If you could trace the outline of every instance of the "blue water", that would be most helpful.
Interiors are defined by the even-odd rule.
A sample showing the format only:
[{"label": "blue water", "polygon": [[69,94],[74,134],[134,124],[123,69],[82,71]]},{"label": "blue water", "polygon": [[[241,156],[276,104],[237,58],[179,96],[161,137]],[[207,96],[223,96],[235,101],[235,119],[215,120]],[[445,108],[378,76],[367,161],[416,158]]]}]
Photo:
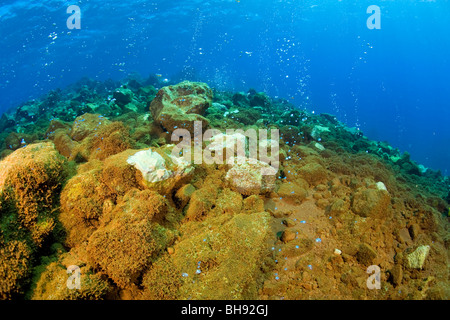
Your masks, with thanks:
[{"label": "blue water", "polygon": [[[118,80],[137,72],[145,78],[149,73],[159,73],[165,78],[201,80],[216,88],[243,91],[253,88],[271,95],[288,99],[301,108],[334,114],[348,126],[360,128],[368,138],[383,141],[411,154],[412,159],[428,167],[450,174],[450,18],[450,3],[444,0],[428,1],[338,1],[233,0],[97,1],[59,1],[55,0],[27,1],[1,0],[0,12],[0,113],[24,101],[38,97],[52,89],[65,87],[85,76],[100,80],[111,78]],[[78,5],[81,10],[81,30],[67,30],[68,5]],[[366,22],[370,15],[365,12],[370,4],[381,8],[381,29],[368,30]]]}]

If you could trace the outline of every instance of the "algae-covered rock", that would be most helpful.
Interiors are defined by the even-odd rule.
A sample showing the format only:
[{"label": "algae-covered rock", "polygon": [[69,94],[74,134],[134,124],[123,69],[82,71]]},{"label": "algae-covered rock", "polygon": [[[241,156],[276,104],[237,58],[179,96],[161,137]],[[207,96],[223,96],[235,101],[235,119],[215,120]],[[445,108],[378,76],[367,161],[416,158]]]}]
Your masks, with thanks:
[{"label": "algae-covered rock", "polygon": [[430,250],[430,246],[428,245],[423,245],[418,247],[417,247],[415,251],[411,253],[406,256],[407,260],[407,264],[408,268],[415,269],[422,269],[425,261],[427,257]]},{"label": "algae-covered rock", "polygon": [[245,108],[250,106],[250,102],[247,95],[243,92],[238,92],[233,95],[232,100],[233,104],[237,106]]},{"label": "algae-covered rock", "polygon": [[22,293],[23,284],[29,273],[33,256],[52,232],[56,222],[56,214],[57,198],[68,171],[66,159],[57,152],[52,143],[41,143],[29,145],[17,150],[0,162],[0,296],[7,297],[15,293]]},{"label": "algae-covered rock", "polygon": [[103,160],[112,155],[117,154],[128,149],[133,148],[134,144],[130,137],[129,128],[122,123],[123,122],[115,121],[114,122],[102,120],[101,125],[98,124],[94,129],[87,124],[87,127],[83,127],[86,121],[82,121],[77,130],[83,130],[76,133],[74,140],[82,138],[79,143],[75,143],[75,146],[71,148],[71,154],[69,159],[79,162],[84,162],[93,159]]},{"label": "algae-covered rock", "polygon": [[391,273],[392,282],[395,286],[399,286],[401,284],[403,277],[403,270],[401,265],[399,264],[397,264],[392,268]]},{"label": "algae-covered rock", "polygon": [[230,188],[244,195],[261,194],[269,192],[274,190],[277,170],[265,163],[255,159],[240,157],[236,157],[236,161],[227,172],[225,179],[230,185]]},{"label": "algae-covered rock", "polygon": [[321,138],[325,133],[330,132],[330,129],[327,127],[322,126],[318,125],[314,126],[314,127],[311,132],[311,137],[316,140]]},{"label": "algae-covered rock", "polygon": [[281,236],[281,241],[285,242],[286,243],[291,241],[295,239],[296,237],[296,232],[290,229],[285,229],[287,230],[284,230]]},{"label": "algae-covered rock", "polygon": [[26,146],[27,144],[37,140],[37,139],[36,135],[27,134],[25,133],[21,133],[11,132],[4,140],[4,145],[10,150],[16,150],[19,148]]},{"label": "algae-covered rock", "polygon": [[327,173],[324,167],[317,163],[307,163],[307,164],[298,169],[298,175],[305,180],[311,185],[316,185],[321,182],[325,180],[327,176]]},{"label": "algae-covered rock", "polygon": [[328,211],[331,217],[332,216],[339,216],[345,213],[349,210],[350,206],[348,202],[343,200],[344,199],[337,199],[331,203],[331,205]]},{"label": "algae-covered rock", "polygon": [[266,108],[270,107],[271,103],[271,101],[270,99],[265,93],[261,92],[252,92],[250,89],[248,94],[249,96],[249,102],[251,106],[256,107]]},{"label": "algae-covered rock", "polygon": [[208,185],[193,192],[191,197],[189,203],[186,213],[186,220],[190,221],[195,220],[201,220],[215,205],[218,192],[219,192],[217,186],[213,185]]},{"label": "algae-covered rock", "polygon": [[105,185],[105,192],[110,198],[114,199],[123,195],[130,190],[135,188],[140,189],[144,188],[143,183],[143,178],[141,172],[127,162],[129,158],[138,152],[137,150],[127,150],[117,154],[113,155],[107,158],[103,161],[102,170],[100,180]]},{"label": "algae-covered rock", "polygon": [[192,195],[195,191],[196,190],[194,186],[191,184],[186,184],[177,191],[175,195],[176,198],[179,202],[179,206],[182,208],[184,208],[189,201]]},{"label": "algae-covered rock", "polygon": [[59,153],[68,159],[72,158],[73,151],[78,147],[78,142],[75,141],[71,139],[66,130],[62,129],[57,129],[54,133],[52,137],[53,143],[54,141],[55,147]]},{"label": "algae-covered rock", "polygon": [[2,300],[11,298],[15,294],[23,293],[24,287],[26,283],[26,279],[29,275],[31,270],[30,265],[31,251],[28,245],[23,241],[14,240],[7,243],[2,243],[0,240],[0,299]]},{"label": "algae-covered rock", "polygon": [[89,143],[89,148],[90,158],[96,159],[103,160],[112,155],[117,154],[133,147],[133,143],[130,137],[129,131],[127,127],[121,122],[115,121],[116,122],[109,123],[102,126],[92,135],[91,143]]},{"label": "algae-covered rock", "polygon": [[360,216],[367,217],[371,216],[376,217],[380,217],[387,216],[390,202],[390,197],[387,191],[382,189],[371,189],[359,188],[353,196],[352,207],[353,211]]},{"label": "algae-covered rock", "polygon": [[[148,189],[144,190],[132,189],[125,194],[125,195],[117,205],[115,209],[116,212],[125,213],[132,216],[139,216],[150,221],[163,222],[164,219],[169,210],[169,207],[166,199],[156,192]],[[114,212],[112,216],[114,217]]]},{"label": "algae-covered rock", "polygon": [[[156,209],[151,207],[146,210],[152,211],[153,215],[147,215],[145,211],[130,207],[125,203],[122,205],[117,206],[113,214],[113,219],[106,225],[98,229],[90,236],[87,246],[87,252],[89,261],[102,270],[121,288],[126,288],[137,282],[138,278],[151,261],[155,257],[168,246],[173,237],[172,233],[158,224],[151,221]],[[124,206],[130,209],[124,211]],[[151,195],[152,198],[158,195]]]},{"label": "algae-covered rock", "polygon": [[221,216],[201,222],[194,222],[192,232],[187,231],[186,236],[182,238],[180,242],[174,246],[175,252],[167,258],[162,259],[155,264],[144,277],[143,282],[149,297],[155,299],[166,297],[181,299],[257,299],[258,289],[262,286],[263,276],[261,268],[265,257],[270,253],[268,242],[272,235],[270,228],[270,215],[264,212],[253,214],[239,214],[230,219],[225,216]]},{"label": "algae-covered rock", "polygon": [[213,209],[216,214],[237,214],[241,212],[243,198],[241,194],[237,192],[233,191],[228,188],[224,188],[219,194],[215,203],[215,208]]},{"label": "algae-covered rock", "polygon": [[71,248],[87,240],[99,225],[98,221],[102,213],[104,198],[100,191],[101,189],[100,176],[102,167],[99,163],[97,167],[88,171],[79,173],[68,181],[61,194],[61,212],[59,216],[59,220],[65,228],[67,235],[64,243]]},{"label": "algae-covered rock", "polygon": [[[47,236],[53,229],[55,218],[54,208],[57,203],[57,198],[68,171],[66,159],[59,154],[52,143],[38,143],[17,150],[0,162],[0,199],[4,212],[1,217],[0,224],[6,238],[16,238],[30,237],[34,245],[39,247]],[[26,230],[26,236],[22,233]]]},{"label": "algae-covered rock", "polygon": [[264,210],[264,201],[261,195],[252,195],[247,197],[243,200],[243,210],[246,212],[250,213],[254,213],[263,212]]},{"label": "algae-covered rock", "polygon": [[62,265],[58,262],[51,262],[41,274],[34,290],[32,298],[34,300],[100,300],[105,299],[106,296],[112,289],[110,285],[106,280],[102,279],[101,275],[93,273],[92,271],[87,268],[81,268],[79,272],[80,280],[80,284],[79,288],[69,288],[67,282],[71,274],[67,272],[67,268]]},{"label": "algae-covered rock", "polygon": [[277,192],[277,193],[280,197],[296,201],[294,202],[301,203],[307,196],[307,191],[294,182],[285,182],[280,185],[280,186]]},{"label": "algae-covered rock", "polygon": [[74,141],[81,141],[89,135],[94,132],[100,129],[101,127],[110,123],[111,122],[100,114],[94,114],[86,113],[76,118],[73,124],[70,135]]},{"label": "algae-covered rock", "polygon": [[201,121],[203,129],[207,126],[208,120],[202,116],[206,109],[211,106],[213,94],[211,89],[204,83],[184,81],[176,85],[163,87],[158,92],[150,105],[150,110],[155,120],[170,132],[178,128],[183,128],[188,130],[193,134],[194,125],[194,121]]}]

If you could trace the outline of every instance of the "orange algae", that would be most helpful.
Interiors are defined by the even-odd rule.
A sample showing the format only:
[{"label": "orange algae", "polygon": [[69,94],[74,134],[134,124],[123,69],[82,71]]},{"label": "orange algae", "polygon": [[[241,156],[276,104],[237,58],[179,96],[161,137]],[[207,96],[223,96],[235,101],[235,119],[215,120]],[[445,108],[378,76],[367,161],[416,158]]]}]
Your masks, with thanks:
[{"label": "orange algae", "polygon": [[14,294],[23,293],[24,289],[24,281],[31,271],[30,265],[31,251],[28,245],[23,241],[18,241],[14,240],[7,243],[0,242],[0,299],[10,299]]},{"label": "orange algae", "polygon": [[67,161],[57,152],[52,143],[41,143],[29,145],[14,152],[0,162],[0,227],[1,232],[0,243],[2,270],[8,274],[1,278],[0,294],[5,297],[18,292],[23,286],[22,282],[28,275],[27,271],[31,266],[31,259],[36,251],[42,246],[55,227],[57,216],[56,208],[58,201],[58,195],[68,172]]},{"label": "orange algae", "polygon": [[[100,268],[121,288],[129,287],[149,264],[153,258],[166,248],[173,238],[173,233],[152,220],[157,220],[166,211],[164,200],[160,195],[147,191],[136,191],[124,197],[124,201],[133,198],[135,202],[123,202],[117,206],[111,214],[112,218],[106,224],[95,231],[90,237],[87,246],[87,252],[89,260]],[[142,202],[138,206],[132,206],[137,202]]]}]

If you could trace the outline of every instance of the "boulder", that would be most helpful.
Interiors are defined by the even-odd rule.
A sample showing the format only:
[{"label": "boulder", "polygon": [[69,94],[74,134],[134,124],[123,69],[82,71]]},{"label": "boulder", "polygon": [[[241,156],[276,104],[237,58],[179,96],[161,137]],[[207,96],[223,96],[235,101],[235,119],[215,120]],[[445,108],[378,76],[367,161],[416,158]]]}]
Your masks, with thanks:
[{"label": "boulder", "polygon": [[407,255],[407,264],[408,268],[415,269],[422,269],[426,258],[427,257],[430,250],[430,246],[428,245],[423,245],[418,247],[415,251]]},{"label": "boulder", "polygon": [[57,152],[52,143],[40,143],[26,146],[13,152],[0,162],[0,295],[0,299],[9,299],[12,294],[22,293],[27,283],[26,278],[30,275],[32,264],[35,258],[35,254],[52,232],[55,226],[57,204],[59,192],[68,172],[66,159]]},{"label": "boulder", "polygon": [[319,164],[317,163],[308,163],[302,167],[298,169],[298,174],[304,179],[311,185],[316,185],[321,182],[325,180],[327,177],[327,172],[325,168]]},{"label": "boulder", "polygon": [[158,92],[150,105],[150,110],[153,116],[154,120],[170,132],[178,128],[183,128],[189,130],[192,134],[194,131],[194,121],[201,121],[203,130],[208,124],[208,120],[202,116],[206,110],[211,106],[213,94],[211,89],[204,83],[184,81],[176,85],[163,87]]},{"label": "boulder", "polygon": [[277,170],[265,163],[258,160],[244,157],[236,157],[236,162],[232,164],[225,177],[225,179],[229,184],[232,190],[236,191],[244,195],[250,195],[261,194],[273,191],[275,187],[275,185]]},{"label": "boulder", "polygon": [[256,299],[264,278],[263,270],[266,258],[271,252],[268,243],[274,240],[270,222],[271,218],[269,214],[265,212],[249,214],[240,214],[233,216],[223,215],[213,218],[209,218],[205,224],[195,224],[195,228],[186,231],[174,247],[174,253],[167,258],[162,258],[155,262],[143,278],[143,283],[148,299],[199,299],[233,300]]},{"label": "boulder", "polygon": [[213,185],[207,185],[197,190],[192,193],[186,213],[185,218],[187,221],[191,221],[202,220],[210,211],[216,204],[216,200],[218,192],[217,186]]},{"label": "boulder", "polygon": [[0,229],[6,234],[22,234],[26,231],[33,241],[33,244],[39,247],[47,236],[53,229],[55,222],[55,214],[53,210],[57,203],[60,190],[68,172],[67,160],[54,148],[53,143],[37,143],[17,150],[0,162],[0,203],[6,209],[2,213],[3,219],[0,223]]},{"label": "boulder", "polygon": [[285,229],[287,230],[284,230],[281,237],[281,241],[283,241],[285,243],[289,242],[296,239],[296,233],[290,229]]},{"label": "boulder", "polygon": [[31,269],[31,251],[24,241],[11,241],[5,244],[0,240],[0,300],[10,299],[12,295],[22,292],[26,283],[25,279],[29,276]]},{"label": "boulder", "polygon": [[[32,300],[101,300],[106,298],[107,294],[111,291],[112,287],[107,280],[103,279],[101,274],[94,273],[88,267],[80,267],[80,289],[69,289],[66,284],[70,275],[67,272],[67,266],[61,264],[59,260],[46,265],[36,284],[36,288],[33,292]],[[65,253],[62,257],[66,255]]]},{"label": "boulder", "polygon": [[132,165],[142,173],[144,185],[163,194],[167,194],[184,183],[192,176],[194,169],[191,163],[187,161],[182,157],[173,156],[170,151],[175,145],[168,145],[164,147],[156,149],[152,148],[140,151],[132,155],[127,159],[127,163]]},{"label": "boulder", "polygon": [[[206,147],[203,155],[205,162],[214,162],[222,164],[234,160],[234,155],[236,154],[244,156],[248,145],[247,138],[246,136],[238,132],[233,134],[226,134],[220,133],[213,136],[210,140],[210,144]],[[228,157],[229,155],[231,155],[229,160]]]},{"label": "boulder", "polygon": [[363,217],[367,217],[372,216],[381,217],[386,216],[389,208],[390,202],[390,197],[387,191],[380,189],[372,189],[358,188],[354,195],[353,194],[352,208],[355,213]]},{"label": "boulder", "polygon": [[357,257],[358,262],[364,265],[370,265],[377,256],[377,254],[375,250],[369,245],[365,243],[360,244],[360,245],[356,254],[356,259]]},{"label": "boulder", "polygon": [[69,180],[62,191],[61,198],[61,211],[58,218],[62,225],[66,231],[65,245],[69,247],[74,247],[86,241],[99,225],[99,218],[101,217],[104,203],[104,198],[100,191],[101,187],[100,178],[102,166],[99,162],[97,167],[93,168],[84,172],[80,172]]},{"label": "boulder", "polygon": [[132,102],[134,94],[133,93],[130,89],[124,88],[120,88],[116,90],[115,90],[113,94],[113,98],[115,99],[115,102],[118,106],[123,107],[129,103]]},{"label": "boulder", "polygon": [[[113,219],[99,228],[90,236],[86,249],[89,262],[101,270],[121,288],[132,287],[142,273],[155,257],[167,248],[173,237],[173,233],[156,223],[152,222],[154,215],[159,215],[159,211],[164,209],[163,196],[147,191],[141,191],[133,190],[124,201],[119,203],[112,214]],[[140,201],[144,202],[138,207],[132,207]],[[135,201],[129,202],[135,195],[137,197]],[[146,210],[141,210],[146,206]]]},{"label": "boulder", "polygon": [[91,114],[87,113],[80,116],[76,118],[73,124],[70,135],[73,140],[77,141],[81,141],[92,133],[98,130],[102,126],[111,123],[110,121],[99,114]]},{"label": "boulder", "polygon": [[399,286],[401,284],[403,277],[403,272],[402,268],[400,264],[396,264],[392,269],[390,272],[391,272],[391,278],[392,282],[395,286]]},{"label": "boulder", "polygon": [[189,201],[192,195],[195,191],[196,190],[194,186],[191,184],[187,184],[182,187],[176,192],[175,197],[178,202],[178,205],[182,208],[184,208]]},{"label": "boulder", "polygon": [[280,186],[277,192],[277,194],[281,197],[285,199],[293,200],[296,202],[301,203],[307,196],[308,195],[306,190],[298,185],[294,182],[285,182],[280,185]]}]

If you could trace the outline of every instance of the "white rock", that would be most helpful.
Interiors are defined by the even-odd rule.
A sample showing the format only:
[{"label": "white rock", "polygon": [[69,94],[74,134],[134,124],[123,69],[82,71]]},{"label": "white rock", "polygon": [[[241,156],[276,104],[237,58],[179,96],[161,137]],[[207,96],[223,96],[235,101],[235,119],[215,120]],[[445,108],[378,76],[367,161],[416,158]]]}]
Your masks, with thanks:
[{"label": "white rock", "polygon": [[172,173],[166,167],[164,158],[158,153],[149,149],[148,150],[140,151],[135,154],[127,159],[127,163],[134,166],[141,172],[144,178],[148,182],[157,182],[165,180],[169,178]]},{"label": "white rock", "polygon": [[324,126],[316,125],[313,129],[311,133],[311,136],[315,139],[321,138],[320,137],[320,135],[325,132],[330,132],[329,128]]},{"label": "white rock", "polygon": [[252,158],[236,157],[236,163],[231,166],[224,179],[229,182],[232,189],[244,195],[258,194],[273,191],[275,187],[276,175],[278,170],[272,167],[268,164]]},{"label": "white rock", "polygon": [[213,102],[212,105],[212,107],[218,109],[218,110],[226,112],[228,109],[225,105],[215,102]]},{"label": "white rock", "polygon": [[428,254],[430,250],[430,246],[428,245],[424,245],[420,246],[413,252],[408,255],[407,256],[408,266],[409,268],[418,269],[422,269],[423,265]]},{"label": "white rock", "polygon": [[[183,157],[179,157],[168,154],[169,163],[166,164],[166,160],[157,152],[149,149],[138,152],[127,159],[127,163],[134,166],[140,171],[147,182],[151,183],[163,181],[175,176],[183,176],[192,171],[193,169],[190,162],[186,161]],[[169,169],[170,168],[175,168],[175,170]]]},{"label": "white rock", "polygon": [[316,141],[315,146],[316,148],[321,151],[325,150],[325,147],[321,144],[317,142]]},{"label": "white rock", "polygon": [[334,254],[337,255],[341,255],[342,253],[342,251],[336,248],[334,251]]},{"label": "white rock", "polygon": [[387,191],[387,189],[384,183],[382,182],[377,182],[376,185],[378,190],[383,190]]},{"label": "white rock", "polygon": [[426,172],[426,171],[429,169],[424,166],[425,165],[420,164],[418,166],[419,170],[422,174]]}]

